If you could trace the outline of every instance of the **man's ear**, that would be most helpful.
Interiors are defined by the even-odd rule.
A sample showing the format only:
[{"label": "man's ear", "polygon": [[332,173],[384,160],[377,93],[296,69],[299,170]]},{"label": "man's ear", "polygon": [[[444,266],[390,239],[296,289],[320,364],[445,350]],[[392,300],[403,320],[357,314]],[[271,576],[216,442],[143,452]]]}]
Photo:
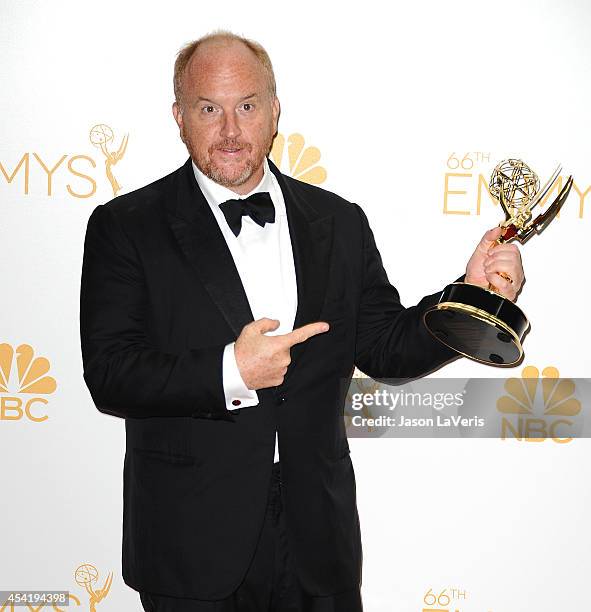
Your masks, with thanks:
[{"label": "man's ear", "polygon": [[274,133],[276,133],[278,128],[278,123],[280,112],[280,104],[279,100],[277,96],[275,96],[272,103],[272,110],[274,125]]},{"label": "man's ear", "polygon": [[172,106],[172,112],[175,120],[180,129],[182,129],[182,112],[181,108],[177,102],[175,101]]},{"label": "man's ear", "polygon": [[182,107],[175,101],[172,106],[172,110],[174,118],[179,128],[179,136],[182,141],[185,142],[183,135],[183,116]]}]

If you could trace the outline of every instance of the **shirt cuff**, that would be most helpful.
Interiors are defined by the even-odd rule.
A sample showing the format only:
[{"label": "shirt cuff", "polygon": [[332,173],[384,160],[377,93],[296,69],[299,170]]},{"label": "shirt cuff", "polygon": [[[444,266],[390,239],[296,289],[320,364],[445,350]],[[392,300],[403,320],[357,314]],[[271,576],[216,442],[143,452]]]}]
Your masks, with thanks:
[{"label": "shirt cuff", "polygon": [[244,407],[249,407],[257,405],[259,401],[256,391],[248,388],[241,377],[235,357],[234,350],[235,341],[225,346],[223,354],[222,370],[223,374],[223,385],[227,410],[233,410]]}]

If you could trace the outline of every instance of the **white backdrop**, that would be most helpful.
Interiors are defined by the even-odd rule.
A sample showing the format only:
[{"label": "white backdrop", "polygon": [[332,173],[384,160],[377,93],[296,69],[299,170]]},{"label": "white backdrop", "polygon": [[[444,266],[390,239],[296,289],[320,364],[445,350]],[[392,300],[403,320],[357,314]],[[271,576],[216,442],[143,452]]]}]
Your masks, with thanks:
[{"label": "white backdrop", "polygon": [[[587,281],[587,265],[590,260],[591,161],[591,7],[585,0],[465,2],[322,3],[305,0],[289,4],[264,1],[209,3],[41,2],[6,0],[0,6],[2,69],[0,173],[0,243],[1,247],[0,366],[8,380],[0,392],[1,503],[0,508],[0,589],[69,589],[75,597],[70,605],[90,609],[81,564],[96,567],[95,591],[114,573],[110,593],[95,607],[102,612],[142,610],[137,594],[123,583],[120,568],[124,422],[97,412],[83,383],[78,332],[79,281],[84,231],[92,208],[114,197],[105,169],[105,152],[88,140],[91,127],[106,123],[114,133],[106,152],[114,153],[128,133],[128,147],[111,170],[124,194],[181,166],[187,156],[171,114],[173,58],[181,45],[215,28],[227,28],[262,42],[273,58],[282,108],[279,130],[286,139],[296,133],[319,150],[326,178],[322,186],[362,205],[368,216],[390,278],[408,306],[460,276],[480,235],[502,219],[485,192],[477,215],[478,175],[488,178],[497,160],[521,156],[545,179],[560,160],[577,185],[555,225],[522,248],[527,280],[519,302],[533,325],[525,341],[526,361],[511,373],[518,377],[524,365],[556,367],[562,376],[581,377],[590,375]],[[351,439],[364,548],[363,602],[369,612],[445,609],[472,612],[576,611],[589,609],[591,478],[588,439],[561,445],[551,441]],[[28,393],[11,354],[23,345],[31,346],[41,380]],[[460,359],[437,376],[504,376],[508,373]],[[428,606],[428,589],[451,596],[450,605]],[[452,153],[464,162],[464,169],[453,169]],[[444,209],[446,172],[450,193]],[[285,155],[281,169],[291,172]]]}]

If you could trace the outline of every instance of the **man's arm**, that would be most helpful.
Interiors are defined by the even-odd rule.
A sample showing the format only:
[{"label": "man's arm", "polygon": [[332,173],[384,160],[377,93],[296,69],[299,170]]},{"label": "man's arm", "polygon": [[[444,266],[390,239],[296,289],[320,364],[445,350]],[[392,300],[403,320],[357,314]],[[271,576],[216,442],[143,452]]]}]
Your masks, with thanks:
[{"label": "man's arm", "polygon": [[456,352],[442,344],[431,336],[422,320],[424,312],[439,301],[440,292],[425,297],[415,306],[405,308],[400,302],[398,291],[390,284],[366,216],[359,206],[355,205],[359,213],[363,237],[363,280],[357,325],[355,364],[362,371],[373,378],[412,378],[420,376],[459,356]]},{"label": "man's arm", "polygon": [[100,205],[94,210],[88,221],[84,249],[81,283],[80,308],[80,326],[84,379],[99,411],[123,418],[162,417],[196,417],[235,420],[226,407],[222,378],[222,360],[224,345],[188,349],[180,354],[167,354],[150,345],[145,330],[146,289],[142,267],[134,247],[120,226],[114,213],[109,206]]}]

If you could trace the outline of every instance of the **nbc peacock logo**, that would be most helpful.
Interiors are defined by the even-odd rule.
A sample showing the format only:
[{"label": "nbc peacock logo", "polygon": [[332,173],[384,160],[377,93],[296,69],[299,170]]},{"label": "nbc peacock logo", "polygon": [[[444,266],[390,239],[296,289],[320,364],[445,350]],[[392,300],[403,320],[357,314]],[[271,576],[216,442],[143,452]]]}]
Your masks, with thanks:
[{"label": "nbc peacock logo", "polygon": [[540,441],[550,438],[559,443],[571,442],[574,432],[575,418],[581,411],[581,403],[577,397],[576,383],[571,379],[560,377],[558,368],[551,366],[546,367],[540,372],[536,366],[527,366],[522,371],[521,378],[508,378],[503,386],[506,393],[497,400],[497,410],[504,415],[501,422],[501,440],[511,436],[519,440]]},{"label": "nbc peacock logo", "polygon": [[270,153],[270,157],[277,167],[284,170],[294,178],[311,184],[318,185],[326,181],[327,173],[324,167],[318,165],[321,155],[320,150],[314,146],[306,146],[304,137],[298,133],[293,133],[286,138],[283,134],[277,133]]},{"label": "nbc peacock logo", "polygon": [[0,421],[17,421],[25,418],[34,422],[41,422],[48,419],[48,414],[41,414],[43,410],[40,405],[48,405],[48,400],[41,396],[52,394],[57,388],[56,380],[48,374],[51,365],[47,358],[36,356],[32,347],[27,344],[20,344],[15,350],[10,344],[4,343],[0,345]]},{"label": "nbc peacock logo", "polygon": [[363,432],[371,434],[375,428],[369,425],[359,426],[354,425],[353,418],[359,414],[368,419],[371,419],[378,415],[372,413],[368,406],[364,402],[359,408],[355,407],[355,398],[377,393],[380,389],[380,384],[356,368],[355,369],[350,384],[346,394],[344,414],[345,427],[348,435],[354,435],[357,437],[365,437]]}]

